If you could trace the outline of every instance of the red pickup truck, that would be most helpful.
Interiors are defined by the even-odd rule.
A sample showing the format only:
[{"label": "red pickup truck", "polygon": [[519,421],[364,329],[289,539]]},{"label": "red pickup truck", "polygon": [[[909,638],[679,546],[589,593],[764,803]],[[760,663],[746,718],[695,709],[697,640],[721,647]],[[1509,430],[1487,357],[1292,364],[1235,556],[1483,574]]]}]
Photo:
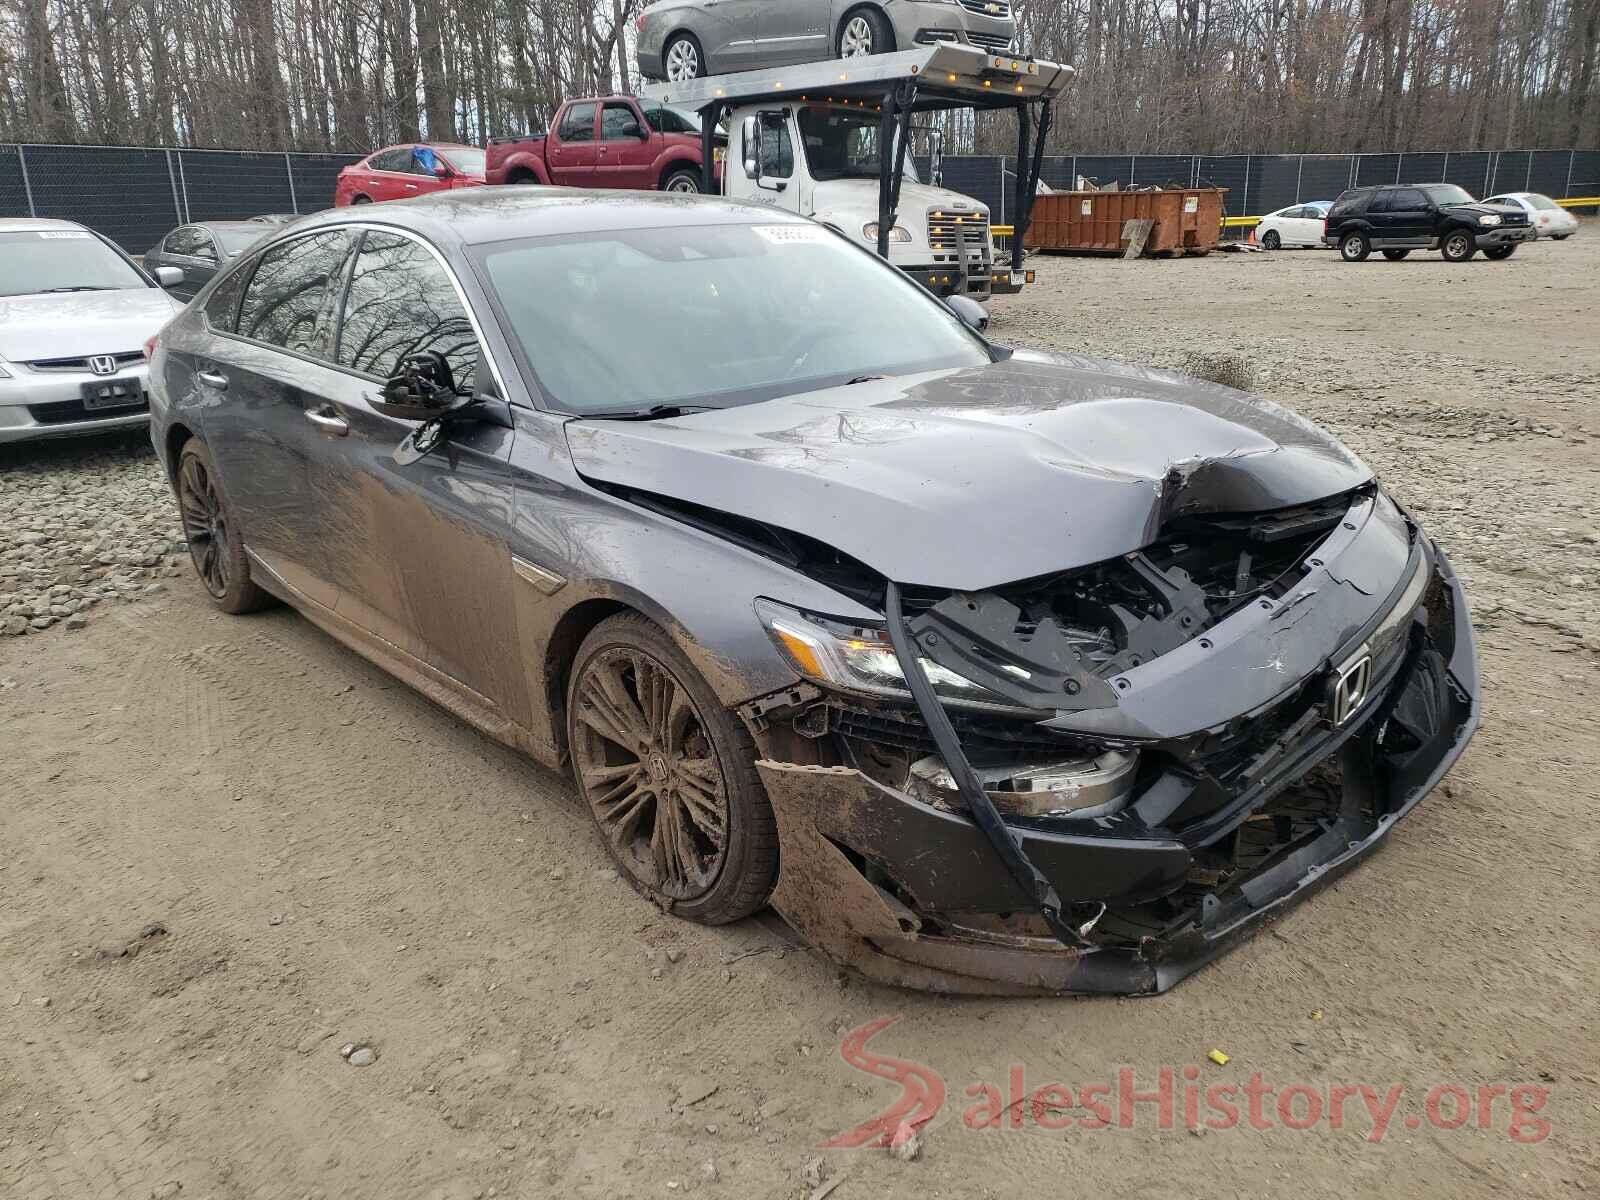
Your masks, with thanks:
[{"label": "red pickup truck", "polygon": [[[626,95],[568,100],[559,109],[548,133],[490,140],[484,177],[487,184],[527,183],[613,189],[654,189],[683,192],[701,191],[701,141],[698,117],[693,113]],[[714,171],[720,176],[722,148],[726,139],[719,134]]]}]

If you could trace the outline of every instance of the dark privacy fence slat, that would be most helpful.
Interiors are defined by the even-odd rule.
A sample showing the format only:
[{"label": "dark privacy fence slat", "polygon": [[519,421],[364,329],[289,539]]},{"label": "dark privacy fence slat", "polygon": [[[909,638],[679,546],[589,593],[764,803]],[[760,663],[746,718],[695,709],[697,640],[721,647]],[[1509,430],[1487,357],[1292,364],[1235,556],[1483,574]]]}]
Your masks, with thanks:
[{"label": "dark privacy fence slat", "polygon": [[[360,156],[345,154],[0,144],[0,216],[58,217],[78,221],[109,236],[134,253],[144,252],[176,224],[209,219],[234,219],[269,213],[309,213],[331,206],[337,171]],[[1559,198],[1600,195],[1600,150],[1509,150],[1491,152],[1253,155],[1045,155],[1040,176],[1052,189],[1071,190],[1080,175],[1100,184],[1223,187],[1225,216],[1259,216],[1302,201],[1331,200],[1348,187],[1382,183],[1447,181],[1481,197],[1504,191],[1537,191]],[[998,225],[1014,220],[1015,160],[1000,156],[946,156],[943,161],[945,186],[984,202]]]},{"label": "dark privacy fence slat", "polygon": [[337,170],[362,156],[349,154],[290,154],[246,151],[0,144],[0,216],[32,216],[71,219],[99,231],[135,254],[147,250],[176,225],[191,221],[237,219],[270,213],[309,213],[331,206]]}]

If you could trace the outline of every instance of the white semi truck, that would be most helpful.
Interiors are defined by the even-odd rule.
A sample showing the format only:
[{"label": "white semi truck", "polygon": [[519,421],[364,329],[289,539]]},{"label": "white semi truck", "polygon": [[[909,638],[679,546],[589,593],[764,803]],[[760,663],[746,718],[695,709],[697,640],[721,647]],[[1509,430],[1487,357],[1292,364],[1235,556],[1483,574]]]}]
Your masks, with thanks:
[{"label": "white semi truck", "polygon": [[[974,47],[943,43],[901,52],[649,85],[639,92],[645,98],[697,111],[701,117],[703,191],[715,191],[713,131],[726,118],[728,142],[721,189],[728,197],[780,207],[814,219],[869,247],[940,297],[962,295],[982,301],[993,293],[1020,291],[1033,274],[1022,269],[1022,246],[1054,100],[1069,83],[1073,69],[1019,55],[996,55]],[[996,262],[988,208],[981,202],[938,185],[918,179],[908,153],[916,115],[951,108],[1008,109],[1017,112],[1018,136],[1015,216],[1008,262]]]}]

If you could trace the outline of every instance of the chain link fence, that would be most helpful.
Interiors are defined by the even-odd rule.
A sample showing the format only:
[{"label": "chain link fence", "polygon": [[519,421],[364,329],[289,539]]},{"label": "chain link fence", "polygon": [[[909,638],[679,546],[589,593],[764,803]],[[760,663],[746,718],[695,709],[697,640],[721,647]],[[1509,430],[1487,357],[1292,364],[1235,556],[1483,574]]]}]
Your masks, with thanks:
[{"label": "chain link fence", "polygon": [[[310,213],[331,205],[337,171],[361,156],[329,153],[275,153],[223,150],[0,144],[0,216],[56,217],[80,222],[109,236],[132,253],[142,253],[178,224],[204,220],[242,219],[268,213]],[[1397,182],[1454,182],[1479,198],[1506,191],[1534,191],[1557,198],[1600,197],[1600,150],[1511,150],[1492,152],[1254,155],[1061,155],[1044,157],[1040,176],[1052,188],[1071,190],[1080,176],[1108,186],[1225,187],[1224,216],[1258,216],[1301,201],[1331,200],[1348,187]],[[944,185],[986,203],[997,225],[1011,223],[1016,160],[1001,156],[948,156],[943,159]]]},{"label": "chain link fence", "polygon": [[0,144],[0,216],[32,216],[73,220],[101,232],[135,255],[146,251],[175,226],[193,221],[241,219],[272,213],[310,213],[331,206],[338,169],[361,158],[354,154],[262,152],[160,148]]}]

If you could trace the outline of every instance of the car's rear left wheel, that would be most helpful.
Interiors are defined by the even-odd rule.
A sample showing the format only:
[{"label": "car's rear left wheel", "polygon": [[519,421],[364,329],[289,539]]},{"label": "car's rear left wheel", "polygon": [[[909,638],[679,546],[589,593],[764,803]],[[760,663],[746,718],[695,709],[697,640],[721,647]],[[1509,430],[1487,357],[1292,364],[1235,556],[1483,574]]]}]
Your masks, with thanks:
[{"label": "car's rear left wheel", "polygon": [[703,51],[697,40],[691,34],[681,33],[669,40],[663,51],[663,64],[667,79],[671,82],[681,82],[705,76],[707,72]]},{"label": "car's rear left wheel", "polygon": [[250,612],[273,603],[271,596],[252,582],[241,533],[223,493],[209,449],[196,437],[184,443],[179,457],[176,482],[178,503],[191,558],[198,576],[217,607],[229,614]]},{"label": "car's rear left wheel", "polygon": [[662,190],[669,192],[684,194],[694,194],[700,192],[700,173],[697,169],[681,168],[670,173],[664,181]]},{"label": "car's rear left wheel", "polygon": [[567,697],[567,730],[575,780],[611,855],[634,888],[668,911],[705,924],[721,924],[747,915],[765,904],[776,878],[778,849],[775,824],[769,801],[755,768],[756,750],[748,730],[725,709],[692,664],[660,627],[638,614],[620,614],[601,623],[582,643],[572,670]]}]

